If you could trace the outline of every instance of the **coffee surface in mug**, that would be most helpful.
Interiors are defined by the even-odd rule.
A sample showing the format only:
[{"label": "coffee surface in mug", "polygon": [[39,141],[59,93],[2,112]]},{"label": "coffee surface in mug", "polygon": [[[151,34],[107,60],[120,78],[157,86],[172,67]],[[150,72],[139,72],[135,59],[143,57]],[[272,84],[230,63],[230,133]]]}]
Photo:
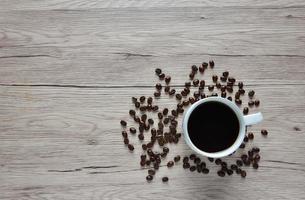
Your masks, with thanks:
[{"label": "coffee surface in mug", "polygon": [[235,113],[231,108],[226,105],[222,103],[216,102],[207,102],[200,105],[194,109],[189,118],[187,127],[188,129],[189,136],[193,144],[199,149],[205,152],[212,153],[221,151],[226,149],[233,145],[237,138],[239,133],[239,121]]}]

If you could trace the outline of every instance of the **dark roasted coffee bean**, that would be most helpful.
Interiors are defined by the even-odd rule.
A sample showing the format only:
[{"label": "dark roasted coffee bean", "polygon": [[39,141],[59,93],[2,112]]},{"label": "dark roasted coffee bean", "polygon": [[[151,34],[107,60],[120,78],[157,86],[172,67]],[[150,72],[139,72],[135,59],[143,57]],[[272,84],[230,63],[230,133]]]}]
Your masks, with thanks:
[{"label": "dark roasted coffee bean", "polygon": [[128,138],[124,138],[124,144],[128,145],[129,143],[129,139]]},{"label": "dark roasted coffee bean", "polygon": [[141,166],[144,167],[146,163],[145,160],[141,160],[140,163]]},{"label": "dark roasted coffee bean", "polygon": [[200,66],[199,68],[199,72],[202,73],[204,73],[205,69],[204,67]]},{"label": "dark roasted coffee bean", "polygon": [[158,76],[160,80],[164,80],[165,76],[165,74],[163,73],[159,74]]},{"label": "dark roasted coffee bean", "polygon": [[121,120],[120,123],[123,127],[126,127],[127,126],[127,122],[123,120]]},{"label": "dark roasted coffee bean", "polygon": [[225,168],[227,168],[227,163],[225,162],[221,162],[221,166]]},{"label": "dark roasted coffee bean", "polygon": [[221,74],[225,77],[228,77],[229,76],[229,72],[227,71],[226,71]]},{"label": "dark roasted coffee bean", "polygon": [[163,177],[162,180],[162,182],[168,182],[169,178],[167,177]]},{"label": "dark roasted coffee bean", "polygon": [[202,173],[207,174],[209,173],[209,169],[205,168],[202,168]]},{"label": "dark roasted coffee bean", "polygon": [[221,76],[220,79],[222,82],[226,82],[227,81],[227,77]]},{"label": "dark roasted coffee bean", "polygon": [[200,164],[201,160],[199,157],[196,157],[194,160],[195,165],[196,164]]},{"label": "dark roasted coffee bean", "polygon": [[194,154],[192,154],[188,157],[190,157],[190,160],[194,160],[196,157],[196,155]]},{"label": "dark roasted coffee bean", "polygon": [[205,81],[203,80],[201,80],[199,84],[201,88],[202,86],[204,89],[205,85]]},{"label": "dark roasted coffee bean", "polygon": [[248,96],[251,98],[254,96],[255,92],[254,90],[250,90],[248,93]]},{"label": "dark roasted coffee bean", "polygon": [[244,86],[243,82],[239,82],[238,85],[239,89],[243,89],[243,84]]},{"label": "dark roasted coffee bean", "polygon": [[240,94],[241,93],[237,92],[235,94],[235,99],[239,99],[240,98]]},{"label": "dark roasted coffee bean", "polygon": [[194,78],[195,74],[196,73],[192,72],[189,74],[189,77],[192,81]]},{"label": "dark roasted coffee bean", "polygon": [[147,152],[149,156],[153,156],[154,154],[152,150],[150,149],[148,149]]},{"label": "dark roasted coffee bean", "polygon": [[222,98],[226,98],[226,92],[222,92],[221,95]]},{"label": "dark roasted coffee bean", "polygon": [[157,170],[159,169],[159,163],[154,163],[153,166],[154,169]]},{"label": "dark roasted coffee bean", "polygon": [[196,170],[196,166],[191,166],[190,169],[191,173],[192,172]]},{"label": "dark roasted coffee bean", "polygon": [[259,106],[260,102],[259,100],[255,100],[254,103],[256,107]]},{"label": "dark roasted coffee bean", "polygon": [[227,86],[226,89],[229,93],[232,93],[233,91],[233,87],[231,86]]},{"label": "dark roasted coffee bean", "polygon": [[142,106],[139,108],[141,112],[145,112],[146,110],[146,106]]},{"label": "dark roasted coffee bean", "polygon": [[128,144],[128,148],[131,152],[132,151],[134,150],[134,146],[132,144]]},{"label": "dark roasted coffee bean", "polygon": [[241,155],[241,159],[244,161],[248,159],[248,156],[246,154],[242,154],[244,155]]},{"label": "dark roasted coffee bean", "polygon": [[188,106],[189,105],[189,101],[188,100],[184,100],[183,103],[184,106]]},{"label": "dark roasted coffee bean", "polygon": [[182,99],[182,95],[178,93],[175,95],[175,96],[177,100],[181,100]]},{"label": "dark roasted coffee bean", "polygon": [[150,160],[146,160],[145,163],[148,167],[151,163],[151,161]]},{"label": "dark roasted coffee bean", "polygon": [[257,147],[253,147],[252,150],[254,153],[259,153],[260,151],[261,150]]},{"label": "dark roasted coffee bean", "polygon": [[225,176],[225,172],[221,170],[217,172],[218,176],[223,177]]},{"label": "dark roasted coffee bean", "polygon": [[233,174],[233,172],[230,168],[229,170],[228,168],[227,173],[229,176]]},{"label": "dark roasted coffee bean", "polygon": [[194,79],[193,82],[193,83],[194,86],[198,86],[199,84],[199,80],[198,79]]},{"label": "dark roasted coffee bean", "polygon": [[213,60],[210,60],[209,62],[209,66],[212,68],[214,68],[215,64]]},{"label": "dark roasted coffee bean", "polygon": [[202,162],[201,161],[200,166],[202,169],[205,168],[206,168],[206,163],[204,162]]},{"label": "dark roasted coffee bean", "polygon": [[242,104],[242,100],[240,99],[235,99],[235,103],[238,105],[241,105]]},{"label": "dark roasted coffee bean", "polygon": [[243,110],[243,114],[246,115],[249,113],[249,108],[248,107],[244,107]]},{"label": "dark roasted coffee bean", "polygon": [[169,93],[170,96],[174,95],[176,92],[176,90],[175,89],[171,89]]},{"label": "dark roasted coffee bean", "polygon": [[221,91],[224,92],[226,91],[226,86],[224,85],[221,86]]},{"label": "dark roasted coffee bean", "polygon": [[199,98],[200,96],[200,95],[199,91],[195,91],[193,95],[195,98]]},{"label": "dark roasted coffee bean", "polygon": [[171,113],[173,116],[177,117],[178,115],[177,111],[176,110],[172,110]]},{"label": "dark roasted coffee bean", "polygon": [[202,169],[200,165],[197,165],[196,168],[197,168],[197,172],[200,173],[202,172]]},{"label": "dark roasted coffee bean", "polygon": [[145,114],[144,113],[141,117],[141,119],[145,124],[146,118],[147,120],[147,115]]},{"label": "dark roasted coffee bean", "polygon": [[159,83],[157,83],[155,87],[156,87],[156,89],[160,91],[162,89],[162,85]]},{"label": "dark roasted coffee bean", "polygon": [[147,145],[146,144],[142,144],[142,148],[144,151],[147,150]]},{"label": "dark roasted coffee bean", "polygon": [[148,122],[151,126],[152,125],[154,124],[154,120],[150,118],[149,120],[148,118]]},{"label": "dark roasted coffee bean", "polygon": [[249,140],[253,140],[254,138],[254,134],[251,132],[248,133],[248,138]]},{"label": "dark roasted coffee bean", "polygon": [[226,98],[230,101],[232,101],[232,97],[230,96]]},{"label": "dark roasted coffee bean", "polygon": [[144,97],[146,96],[141,96],[140,98],[140,102],[143,103],[144,103],[146,98]]},{"label": "dark roasted coffee bean", "polygon": [[130,133],[135,134],[136,133],[136,129],[133,127],[132,127],[128,130],[130,130]]},{"label": "dark roasted coffee bean", "polygon": [[241,171],[240,175],[241,173],[241,177],[245,178],[246,176],[246,171],[242,170]]},{"label": "dark roasted coffee bean", "polygon": [[160,111],[158,114],[158,118],[161,119],[163,118],[163,115]]},{"label": "dark roasted coffee bean", "polygon": [[187,162],[185,163],[183,163],[183,168],[185,169],[190,168],[190,164]]},{"label": "dark roasted coffee bean", "polygon": [[232,77],[228,77],[228,81],[234,83],[236,82],[236,79]]},{"label": "dark roasted coffee bean", "polygon": [[150,143],[147,143],[147,148],[152,148],[153,147],[153,143],[152,142],[148,142]]},{"label": "dark roasted coffee bean", "polygon": [[163,72],[162,71],[160,68],[156,68],[155,71],[156,74],[159,75]]},{"label": "dark roasted coffee bean", "polygon": [[237,168],[236,171],[237,174],[240,174],[241,173],[241,169],[239,168]]},{"label": "dark roasted coffee bean", "polygon": [[164,91],[166,92],[164,93],[169,93],[170,91],[170,86],[165,86]]},{"label": "dark roasted coffee bean", "polygon": [[180,161],[180,158],[182,158],[178,155],[174,157],[174,161],[176,162]]},{"label": "dark roasted coffee bean", "polygon": [[130,110],[129,112],[130,116],[135,116],[136,112],[134,110]]},{"label": "dark roasted coffee bean", "polygon": [[162,94],[158,91],[156,92],[154,92],[154,97],[160,97],[161,95]]},{"label": "dark roasted coffee bean", "polygon": [[218,165],[220,165],[222,161],[221,162],[221,158],[220,160],[219,158],[215,160],[215,164]]},{"label": "dark roasted coffee bean", "polygon": [[167,155],[167,153],[163,152],[161,154],[162,159],[163,157],[164,159]]},{"label": "dark roasted coffee bean", "polygon": [[260,155],[256,154],[254,157],[254,161],[259,162],[260,160]]},{"label": "dark roasted coffee bean", "polygon": [[148,172],[148,174],[153,176],[154,174],[155,176],[155,170],[149,169]]},{"label": "dark roasted coffee bean", "polygon": [[262,128],[261,133],[263,136],[267,136],[268,135],[268,131],[264,129],[263,130]]},{"label": "dark roasted coffee bean", "polygon": [[183,163],[187,163],[189,160],[189,159],[186,155],[183,159]]},{"label": "dark roasted coffee bean", "polygon": [[216,88],[220,89],[221,87],[221,85],[218,81],[216,84]]},{"label": "dark roasted coffee bean", "polygon": [[248,151],[248,155],[249,157],[253,157],[254,152],[252,151]]},{"label": "dark roasted coffee bean", "polygon": [[168,153],[169,152],[169,148],[165,147],[163,147],[163,152]]},{"label": "dark roasted coffee bean", "polygon": [[137,98],[133,97],[132,98],[132,103],[136,103],[137,102]]},{"label": "dark roasted coffee bean", "polygon": [[236,160],[237,167],[238,166],[242,166],[243,164],[242,160]]},{"label": "dark roasted coffee bean", "polygon": [[173,161],[169,161],[167,164],[167,167],[170,168],[174,166],[174,162]]},{"label": "dark roasted coffee bean", "polygon": [[243,142],[239,147],[239,148],[244,149],[245,148],[245,144]]},{"label": "dark roasted coffee bean", "polygon": [[142,141],[143,139],[144,141],[144,134],[140,133],[138,136],[138,139]]},{"label": "dark roasted coffee bean", "polygon": [[183,103],[181,102],[180,101],[177,105],[177,110],[179,108],[183,108]]},{"label": "dark roasted coffee bean", "polygon": [[184,97],[188,96],[187,95],[187,93],[183,90],[182,92],[181,90],[181,95]]},{"label": "dark roasted coffee bean", "polygon": [[236,170],[238,168],[237,165],[233,164],[229,167],[233,170]]},{"label": "dark roasted coffee bean", "polygon": [[159,130],[160,129],[164,129],[164,126],[162,122],[159,122],[158,125]]},{"label": "dark roasted coffee bean", "polygon": [[134,116],[134,121],[138,123],[142,120],[137,116]]},{"label": "dark roasted coffee bean", "polygon": [[162,115],[167,115],[169,110],[167,109],[169,108],[164,108],[162,112],[164,114]]},{"label": "dark roasted coffee bean", "polygon": [[253,163],[252,166],[254,169],[258,169],[259,167],[258,163]]},{"label": "dark roasted coffee bean", "polygon": [[249,166],[251,162],[250,161],[248,158],[247,160],[243,161],[245,165],[245,166]]},{"label": "dark roasted coffee bean", "polygon": [[128,136],[126,131],[122,131],[122,136],[125,138],[129,137]]},{"label": "dark roasted coffee bean", "polygon": [[217,75],[213,75],[212,78],[212,80],[215,84],[217,82],[218,78],[218,76]]},{"label": "dark roasted coffee bean", "polygon": [[151,130],[151,134],[152,136],[156,136],[156,132],[157,132],[155,128],[152,128]]},{"label": "dark roasted coffee bean", "polygon": [[185,87],[187,88],[191,87],[191,82],[185,82]]},{"label": "dark roasted coffee bean", "polygon": [[169,84],[171,80],[171,77],[170,76],[166,76],[165,79],[166,84]]},{"label": "dark roasted coffee bean", "polygon": [[198,67],[196,65],[192,65],[191,69],[192,69],[193,72],[197,72],[198,71]]},{"label": "dark roasted coffee bean", "polygon": [[140,102],[135,102],[135,107],[138,108],[140,107]]},{"label": "dark roasted coffee bean", "polygon": [[148,175],[147,177],[146,175],[146,180],[150,182],[151,181],[153,180],[153,176],[152,175]]},{"label": "dark roasted coffee bean", "polygon": [[164,124],[168,124],[169,122],[169,118],[164,118],[163,122]]},{"label": "dark roasted coffee bean", "polygon": [[156,162],[155,161],[155,156],[154,158],[153,156],[149,158],[152,163]]},{"label": "dark roasted coffee bean", "polygon": [[209,158],[207,159],[211,162],[214,162],[214,158],[207,157]]},{"label": "dark roasted coffee bean", "polygon": [[202,66],[205,70],[208,66],[208,63],[207,62],[203,62],[202,65]]},{"label": "dark roasted coffee bean", "polygon": [[209,91],[213,91],[214,89],[214,85],[209,85],[208,88]]},{"label": "dark roasted coffee bean", "polygon": [[248,142],[248,137],[246,135],[243,140],[244,142]]},{"label": "dark roasted coffee bean", "polygon": [[254,103],[254,101],[250,100],[248,103],[249,107],[253,107]]}]

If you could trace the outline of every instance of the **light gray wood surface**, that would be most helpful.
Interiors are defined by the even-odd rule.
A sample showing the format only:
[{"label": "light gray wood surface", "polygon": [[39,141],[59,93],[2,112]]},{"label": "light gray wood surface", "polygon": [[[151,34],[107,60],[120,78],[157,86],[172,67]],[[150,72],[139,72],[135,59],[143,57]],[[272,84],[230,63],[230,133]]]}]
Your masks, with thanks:
[{"label": "light gray wood surface", "polygon": [[[64,0],[48,1],[33,1],[5,0],[0,2],[0,199],[208,199],[304,199],[305,177],[305,124],[305,89],[305,1],[200,1],[196,0],[186,1],[68,1]],[[259,146],[262,151],[261,167],[256,171],[249,168],[246,180],[237,176],[217,178],[215,166],[209,163],[210,174],[206,175],[191,172],[182,169],[181,163],[171,169],[162,166],[151,184],[144,180],[148,170],[139,168],[140,143],[135,138],[129,137],[136,147],[135,152],[129,153],[122,141],[119,119],[125,119],[132,124],[127,111],[132,108],[130,96],[152,95],[157,79],[154,74],[154,67],[160,67],[173,78],[172,83],[179,90],[187,78],[191,66],[210,59],[214,59],[217,66],[202,77],[210,79],[210,75],[228,70],[239,80],[244,81],[246,89],[254,89],[262,104],[259,108],[252,109],[251,113],[261,111],[264,115],[263,123],[249,128],[255,133],[255,140],[249,146]],[[171,145],[169,157],[191,154],[190,150],[182,139],[178,145]],[[159,105],[171,107],[176,100],[164,96],[157,101]],[[264,139],[259,132],[263,128],[269,130],[270,135]],[[164,174],[170,177],[169,183],[163,184],[160,179]],[[240,151],[235,156],[225,159],[231,164]]]}]

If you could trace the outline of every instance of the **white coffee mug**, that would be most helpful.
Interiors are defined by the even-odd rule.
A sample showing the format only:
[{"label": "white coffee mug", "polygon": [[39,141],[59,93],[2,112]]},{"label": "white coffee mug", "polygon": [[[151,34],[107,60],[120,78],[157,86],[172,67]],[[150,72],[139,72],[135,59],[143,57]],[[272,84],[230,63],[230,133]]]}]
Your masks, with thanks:
[{"label": "white coffee mug", "polygon": [[[260,112],[253,114],[244,116],[239,107],[231,101],[227,100],[226,98],[218,97],[209,97],[200,100],[194,103],[187,111],[184,115],[183,117],[182,126],[183,130],[184,138],[189,147],[199,154],[205,156],[213,158],[218,158],[227,156],[231,154],[237,150],[242,143],[244,139],[246,132],[246,126],[256,124],[262,121],[263,117],[261,113]],[[191,115],[195,108],[199,106],[200,105],[207,103],[208,102],[218,102],[224,104],[228,107],[232,109],[238,119],[239,123],[239,132],[238,136],[233,144],[228,148],[224,150],[217,152],[205,152],[197,148],[192,142],[189,136],[188,129],[188,122]]]}]

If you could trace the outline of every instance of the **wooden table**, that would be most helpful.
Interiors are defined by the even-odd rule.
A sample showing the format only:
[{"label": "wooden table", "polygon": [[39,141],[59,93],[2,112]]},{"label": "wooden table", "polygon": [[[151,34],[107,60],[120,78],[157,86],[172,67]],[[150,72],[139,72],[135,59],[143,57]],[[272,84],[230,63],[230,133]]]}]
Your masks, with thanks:
[{"label": "wooden table", "polygon": [[[185,1],[135,1],[112,1],[108,0],[92,1],[80,0],[76,1],[58,0],[51,1],[19,0],[0,0],[0,199],[154,199],[304,199],[305,177],[305,135],[305,104],[305,4],[304,0],[242,1],[203,1],[199,0]],[[262,158],[259,170],[247,169],[247,179],[236,176],[221,178],[216,175],[217,168],[209,162],[210,173],[205,175],[182,170],[181,163],[169,170],[163,163],[152,184],[144,180],[148,170],[139,167],[140,143],[135,137],[129,136],[136,149],[130,154],[122,141],[120,119],[125,119],[132,124],[127,111],[132,107],[131,96],[152,95],[157,78],[154,74],[154,68],[159,67],[172,76],[172,84],[179,90],[187,79],[191,64],[199,64],[212,58],[216,64],[215,69],[208,72],[204,77],[227,70],[240,81],[244,81],[246,90],[255,89],[257,98],[261,99],[261,106],[257,109],[251,109],[252,113],[260,110],[264,115],[264,122],[249,129],[255,133],[255,140],[248,146],[260,146]],[[178,145],[170,145],[169,159],[178,154],[188,156],[191,152],[182,139]],[[175,100],[164,95],[157,101],[158,105],[172,107]],[[259,134],[262,127],[270,131],[266,139]],[[162,183],[161,178],[166,175],[171,179],[167,184]],[[230,163],[235,160],[234,156],[226,159]],[[243,97],[245,103],[248,97]]]}]

